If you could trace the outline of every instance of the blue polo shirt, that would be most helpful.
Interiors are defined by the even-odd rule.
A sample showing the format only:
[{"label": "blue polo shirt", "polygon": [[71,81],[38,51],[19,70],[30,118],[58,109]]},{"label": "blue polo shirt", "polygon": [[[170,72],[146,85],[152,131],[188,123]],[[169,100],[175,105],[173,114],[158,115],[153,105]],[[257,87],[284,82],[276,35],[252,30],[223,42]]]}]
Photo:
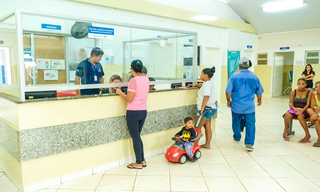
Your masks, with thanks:
[{"label": "blue polo shirt", "polygon": [[260,81],[256,75],[252,73],[248,70],[241,70],[237,73],[235,73],[230,77],[226,90],[227,93],[231,94],[231,108],[234,113],[243,114],[249,114],[255,112],[255,102],[254,104],[255,95],[261,95],[264,91],[260,82]]},{"label": "blue polo shirt", "polygon": [[[92,64],[89,58],[88,58],[83,61],[79,63],[78,68],[77,66],[76,76],[81,77],[81,83],[82,85],[87,84],[100,84],[100,77],[104,76],[104,72],[101,64],[99,63],[98,63],[95,65]],[[99,89],[81,89],[80,91],[81,95],[86,95],[99,94]],[[95,76],[97,77],[95,80]]]}]

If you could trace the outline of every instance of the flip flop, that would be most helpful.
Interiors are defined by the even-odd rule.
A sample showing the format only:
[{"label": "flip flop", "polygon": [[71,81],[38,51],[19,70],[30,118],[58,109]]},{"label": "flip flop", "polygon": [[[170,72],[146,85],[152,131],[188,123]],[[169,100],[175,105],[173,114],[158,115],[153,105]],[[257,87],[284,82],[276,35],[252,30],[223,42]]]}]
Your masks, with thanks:
[{"label": "flip flop", "polygon": [[[127,168],[132,169],[142,169],[142,166],[141,168],[137,167],[135,167],[131,164],[130,163],[127,167]],[[129,167],[130,166],[132,167]]]},{"label": "flip flop", "polygon": [[313,147],[320,147],[320,143],[315,143],[314,142]]},{"label": "flip flop", "polygon": [[285,142],[286,141],[290,141],[290,137],[286,136],[283,136]]},{"label": "flip flop", "polygon": [[212,149],[210,148],[204,147],[203,145],[199,146],[202,148],[208,149]]},{"label": "flip flop", "polygon": [[306,141],[300,140],[299,143],[311,143],[311,140]]},{"label": "flip flop", "polygon": [[308,122],[308,126],[307,124],[308,128],[309,128],[315,124],[315,122],[310,122],[309,124]]}]

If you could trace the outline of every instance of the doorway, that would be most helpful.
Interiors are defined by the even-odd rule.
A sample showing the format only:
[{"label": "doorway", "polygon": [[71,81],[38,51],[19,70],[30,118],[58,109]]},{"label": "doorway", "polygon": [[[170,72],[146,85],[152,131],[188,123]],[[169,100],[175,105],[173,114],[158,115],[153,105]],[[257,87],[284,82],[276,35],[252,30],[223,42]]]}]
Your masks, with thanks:
[{"label": "doorway", "polygon": [[[219,103],[220,101],[220,82],[221,77],[220,76],[219,65],[220,56],[219,58],[220,53],[220,49],[216,48],[214,48],[206,47],[205,51],[205,55],[203,65],[204,65],[203,68],[212,68],[214,65],[215,69],[215,73],[212,79],[210,80],[212,81],[215,88],[215,91],[216,99]],[[199,71],[200,73],[202,72],[200,71]]]},{"label": "doorway", "polygon": [[290,95],[292,88],[292,80],[293,70],[294,56],[294,52],[281,52],[279,53],[275,53],[274,57],[273,76],[273,80],[272,97],[277,97],[285,95]]},{"label": "doorway", "polygon": [[251,66],[249,70],[254,72],[254,63],[253,62],[255,61],[254,56],[254,51],[252,51],[244,50],[244,57],[248,58],[252,63],[252,68]]}]

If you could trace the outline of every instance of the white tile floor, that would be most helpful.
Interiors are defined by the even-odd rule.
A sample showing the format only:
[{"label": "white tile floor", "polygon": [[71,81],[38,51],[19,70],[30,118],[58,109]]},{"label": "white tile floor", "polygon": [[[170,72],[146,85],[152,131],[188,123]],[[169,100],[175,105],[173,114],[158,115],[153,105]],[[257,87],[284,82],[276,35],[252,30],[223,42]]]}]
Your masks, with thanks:
[{"label": "white tile floor", "polygon": [[[317,137],[314,127],[310,129],[312,143],[306,144],[301,144],[297,142],[305,135],[298,122],[294,122],[293,128],[296,132],[289,143],[282,140],[283,124],[282,114],[288,109],[288,99],[282,98],[264,98],[262,107],[257,107],[256,113],[257,123],[255,150],[249,153],[244,149],[243,138],[240,143],[233,142],[232,135],[230,109],[226,107],[220,107],[216,127],[216,137],[212,143],[212,149],[202,149],[202,156],[199,161],[192,163],[188,161],[185,165],[170,163],[161,155],[147,159],[148,167],[141,170],[129,170],[124,166],[91,176],[66,183],[49,189],[41,190],[41,192],[96,192],[119,191],[143,191],[147,192],[158,191],[208,191],[212,192],[219,191],[230,191],[234,192],[249,191],[257,192],[266,191],[270,192],[281,191],[295,192],[308,191],[320,191],[320,148],[315,148],[311,145],[316,141]],[[1,170],[0,173],[0,192],[17,192],[17,190],[10,182]]]}]

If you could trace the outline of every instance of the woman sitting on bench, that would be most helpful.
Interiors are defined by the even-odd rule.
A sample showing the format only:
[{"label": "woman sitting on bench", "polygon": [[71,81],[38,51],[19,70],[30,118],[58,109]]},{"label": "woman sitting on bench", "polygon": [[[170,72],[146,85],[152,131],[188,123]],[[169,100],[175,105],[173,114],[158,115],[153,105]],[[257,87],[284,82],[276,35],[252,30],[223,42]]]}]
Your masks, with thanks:
[{"label": "woman sitting on bench", "polygon": [[309,113],[310,117],[310,122],[316,122],[316,130],[318,137],[318,138],[317,142],[312,146],[316,147],[320,147],[320,137],[319,139],[320,133],[320,119],[319,115],[320,111],[320,81],[319,81],[315,83],[316,89],[312,95],[311,100],[311,108],[310,108],[306,111]]},{"label": "woman sitting on bench", "polygon": [[311,91],[304,87],[306,87],[306,80],[303,78],[299,78],[297,84],[298,88],[292,91],[290,95],[290,101],[289,105],[290,109],[283,115],[284,119],[285,128],[283,133],[283,137],[285,141],[289,141],[290,139],[288,136],[289,124],[292,118],[297,118],[299,121],[305,132],[306,136],[298,142],[301,143],[310,143],[311,141],[309,140],[311,136],[310,135],[307,124],[306,120],[309,116],[308,112],[307,114],[307,109],[309,108],[312,94],[308,92],[310,92]]}]

